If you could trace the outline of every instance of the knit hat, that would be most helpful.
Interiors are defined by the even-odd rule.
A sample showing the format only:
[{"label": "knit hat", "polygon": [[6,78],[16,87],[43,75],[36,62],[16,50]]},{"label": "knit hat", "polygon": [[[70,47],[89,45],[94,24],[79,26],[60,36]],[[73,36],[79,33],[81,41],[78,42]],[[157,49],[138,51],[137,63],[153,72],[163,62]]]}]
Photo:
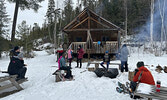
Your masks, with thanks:
[{"label": "knit hat", "polygon": [[15,46],[14,49],[14,51],[19,50],[17,49],[21,49],[17,46]]},{"label": "knit hat", "polygon": [[105,51],[105,53],[108,53],[108,51]]},{"label": "knit hat", "polygon": [[18,56],[19,59],[23,59],[24,55],[23,57],[23,53],[19,53]]},{"label": "knit hat", "polygon": [[137,68],[144,66],[144,62],[142,61],[141,61],[137,63]]}]

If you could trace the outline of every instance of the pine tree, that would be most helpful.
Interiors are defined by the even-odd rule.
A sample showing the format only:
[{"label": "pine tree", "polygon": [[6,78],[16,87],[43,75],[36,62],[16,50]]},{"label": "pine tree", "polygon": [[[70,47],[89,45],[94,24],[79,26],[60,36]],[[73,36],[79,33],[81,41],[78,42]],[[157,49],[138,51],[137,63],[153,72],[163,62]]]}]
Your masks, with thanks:
[{"label": "pine tree", "polygon": [[15,9],[13,21],[12,27],[11,42],[14,42],[15,36],[16,25],[17,21],[17,17],[19,8],[22,10],[29,9],[34,9],[32,10],[37,11],[41,6],[38,4],[40,3],[45,0],[7,0],[10,2],[15,3]]},{"label": "pine tree", "polygon": [[6,35],[7,37],[8,33],[9,29],[8,31],[8,24],[10,19],[9,17],[8,19],[9,15],[7,15],[5,4],[5,2],[4,4],[5,0],[0,0],[0,42],[1,40],[0,45],[0,59],[1,57],[1,53],[4,49],[5,47],[6,49],[4,42],[3,34],[4,35]]},{"label": "pine tree", "polygon": [[5,4],[5,2],[4,4],[5,0],[0,0],[0,37],[2,34],[5,35],[9,32],[7,31],[9,31],[7,27],[10,25],[8,24],[10,19],[9,17],[8,19],[9,15],[7,15]]},{"label": "pine tree", "polygon": [[75,11],[74,13],[73,8],[72,3],[73,5],[72,0],[65,0],[65,5],[63,13],[65,21],[65,24],[71,23],[69,22],[72,21],[74,17]]},{"label": "pine tree", "polygon": [[55,5],[55,1],[53,0],[49,0],[48,3],[48,7],[46,15],[48,20],[48,23],[51,24],[53,23],[54,19],[54,15]]}]

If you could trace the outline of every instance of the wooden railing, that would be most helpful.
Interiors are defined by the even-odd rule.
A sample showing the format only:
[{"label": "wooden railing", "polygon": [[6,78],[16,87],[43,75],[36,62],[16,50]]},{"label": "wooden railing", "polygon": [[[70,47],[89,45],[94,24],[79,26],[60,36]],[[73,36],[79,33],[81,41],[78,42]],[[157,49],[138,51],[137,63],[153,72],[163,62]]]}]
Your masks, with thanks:
[{"label": "wooden railing", "polygon": [[[105,53],[105,51],[108,51],[110,53],[116,53],[118,50],[118,42],[116,41],[107,41],[104,45],[102,42],[102,45],[99,45],[97,42],[93,42],[93,47],[91,51],[91,53],[102,54],[100,53]],[[76,52],[77,54],[77,49],[79,45],[81,45],[85,52],[86,54],[88,50],[87,49],[86,42],[72,42],[72,48],[75,54]]]}]

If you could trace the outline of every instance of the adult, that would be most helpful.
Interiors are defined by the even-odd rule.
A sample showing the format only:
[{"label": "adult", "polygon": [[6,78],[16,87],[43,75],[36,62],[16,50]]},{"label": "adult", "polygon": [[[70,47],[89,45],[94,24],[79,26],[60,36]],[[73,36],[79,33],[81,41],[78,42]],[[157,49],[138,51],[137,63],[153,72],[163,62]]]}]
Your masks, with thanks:
[{"label": "adult", "polygon": [[84,53],[84,51],[82,47],[81,46],[81,45],[78,46],[77,55],[78,55],[77,58],[77,67],[79,67],[79,62],[80,64],[80,69],[82,66],[82,60]]},{"label": "adult", "polygon": [[108,51],[106,51],[104,56],[103,61],[100,65],[104,68],[106,69],[103,64],[106,64],[107,66],[107,71],[110,63],[110,54],[109,56]]},{"label": "adult", "polygon": [[62,70],[66,70],[67,72],[67,73],[64,77],[68,79],[73,78],[71,70],[69,66],[66,66],[66,63],[65,58],[67,58],[67,55],[63,52],[61,57],[60,57],[58,62],[59,64],[59,69]]},{"label": "adult", "polygon": [[23,55],[23,53],[19,53],[17,56],[15,53],[13,57],[12,57],[8,67],[8,73],[11,75],[18,75],[17,78],[17,80],[24,79],[25,79],[25,76],[27,69],[28,68],[24,67],[28,65],[24,64]]},{"label": "adult", "polygon": [[135,91],[136,87],[138,83],[143,83],[153,85],[155,85],[155,82],[153,77],[150,71],[145,67],[144,66],[144,62],[140,61],[142,62],[138,62],[137,65],[137,69],[135,69],[135,73],[133,79],[133,81],[131,81],[130,86],[132,92]]},{"label": "adult", "polygon": [[[124,72],[124,68],[126,72],[128,72],[128,64],[127,64],[129,52],[127,48],[126,44],[124,44],[121,49],[120,52],[121,68],[121,72]],[[124,67],[124,66],[125,66],[126,67]]]},{"label": "adult", "polygon": [[20,50],[19,46],[16,46],[11,50],[9,56],[10,54],[10,60],[11,60],[13,56],[17,56],[20,52]]},{"label": "adult", "polygon": [[60,47],[58,47],[55,51],[57,55],[57,62],[60,57],[61,55],[62,57],[63,49],[61,44]]},{"label": "adult", "polygon": [[73,51],[70,47],[68,51],[67,54],[68,52],[68,59],[70,68],[71,66],[71,61],[72,63],[73,54],[72,56]]}]

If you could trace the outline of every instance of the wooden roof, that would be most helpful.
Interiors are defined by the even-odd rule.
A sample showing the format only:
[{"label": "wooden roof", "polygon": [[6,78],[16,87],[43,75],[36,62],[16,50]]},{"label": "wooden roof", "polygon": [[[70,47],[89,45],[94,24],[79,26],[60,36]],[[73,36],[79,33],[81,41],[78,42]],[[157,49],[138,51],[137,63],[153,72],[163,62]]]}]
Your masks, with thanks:
[{"label": "wooden roof", "polygon": [[94,12],[91,10],[87,8],[85,8],[76,18],[63,28],[63,31],[66,33],[81,31],[85,31],[89,30],[92,31],[109,31],[120,30],[122,34],[125,31],[123,30],[119,27],[107,20],[98,15]]}]

